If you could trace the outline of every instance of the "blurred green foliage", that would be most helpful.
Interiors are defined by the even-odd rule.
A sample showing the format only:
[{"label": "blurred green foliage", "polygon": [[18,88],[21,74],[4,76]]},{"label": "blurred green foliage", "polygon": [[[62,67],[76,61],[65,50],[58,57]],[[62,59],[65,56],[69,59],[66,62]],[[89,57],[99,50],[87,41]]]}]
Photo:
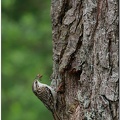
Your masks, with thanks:
[{"label": "blurred green foliage", "polygon": [[42,81],[45,83],[50,84],[50,82],[49,78],[52,73],[52,41],[51,30],[50,9],[51,1],[49,0],[13,0],[3,0],[1,1],[2,5],[2,120],[52,120],[52,116],[51,114],[43,104],[38,99],[32,92],[31,86],[36,75],[39,73],[43,75]]}]

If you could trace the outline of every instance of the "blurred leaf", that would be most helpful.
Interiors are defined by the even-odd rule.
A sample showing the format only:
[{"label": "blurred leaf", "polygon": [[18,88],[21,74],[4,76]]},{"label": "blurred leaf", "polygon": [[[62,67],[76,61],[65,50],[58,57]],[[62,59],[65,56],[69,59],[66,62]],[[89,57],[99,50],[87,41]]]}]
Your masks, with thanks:
[{"label": "blurred leaf", "polygon": [[16,0],[2,0],[2,7],[6,9],[9,9],[7,8],[13,7],[14,4]]}]

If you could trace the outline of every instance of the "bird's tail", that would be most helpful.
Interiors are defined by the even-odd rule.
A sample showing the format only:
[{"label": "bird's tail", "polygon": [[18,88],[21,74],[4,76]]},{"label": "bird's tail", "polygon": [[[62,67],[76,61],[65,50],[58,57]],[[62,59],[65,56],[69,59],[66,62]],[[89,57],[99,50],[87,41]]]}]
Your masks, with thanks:
[{"label": "bird's tail", "polygon": [[61,120],[57,112],[54,112],[53,114],[54,120]]}]

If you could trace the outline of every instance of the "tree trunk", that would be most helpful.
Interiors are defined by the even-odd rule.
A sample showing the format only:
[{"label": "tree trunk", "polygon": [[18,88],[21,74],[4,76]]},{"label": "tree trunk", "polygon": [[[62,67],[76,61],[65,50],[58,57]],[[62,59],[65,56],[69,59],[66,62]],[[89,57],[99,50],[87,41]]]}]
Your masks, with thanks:
[{"label": "tree trunk", "polygon": [[53,70],[51,86],[56,89],[58,98],[56,111],[57,111],[61,120],[118,120],[118,59],[118,0],[52,0],[51,13],[52,22],[53,54]]}]

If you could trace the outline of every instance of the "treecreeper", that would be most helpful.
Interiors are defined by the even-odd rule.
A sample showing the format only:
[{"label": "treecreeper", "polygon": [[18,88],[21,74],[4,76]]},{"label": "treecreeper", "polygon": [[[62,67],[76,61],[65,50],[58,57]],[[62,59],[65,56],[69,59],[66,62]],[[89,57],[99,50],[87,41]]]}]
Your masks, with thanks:
[{"label": "treecreeper", "polygon": [[38,74],[35,79],[32,85],[32,89],[33,93],[37,96],[39,100],[41,100],[46,107],[47,107],[47,109],[51,111],[55,120],[61,120],[58,115],[56,111],[56,107],[57,97],[57,92],[51,87],[46,84],[41,83],[39,80],[42,76],[39,74]]}]

